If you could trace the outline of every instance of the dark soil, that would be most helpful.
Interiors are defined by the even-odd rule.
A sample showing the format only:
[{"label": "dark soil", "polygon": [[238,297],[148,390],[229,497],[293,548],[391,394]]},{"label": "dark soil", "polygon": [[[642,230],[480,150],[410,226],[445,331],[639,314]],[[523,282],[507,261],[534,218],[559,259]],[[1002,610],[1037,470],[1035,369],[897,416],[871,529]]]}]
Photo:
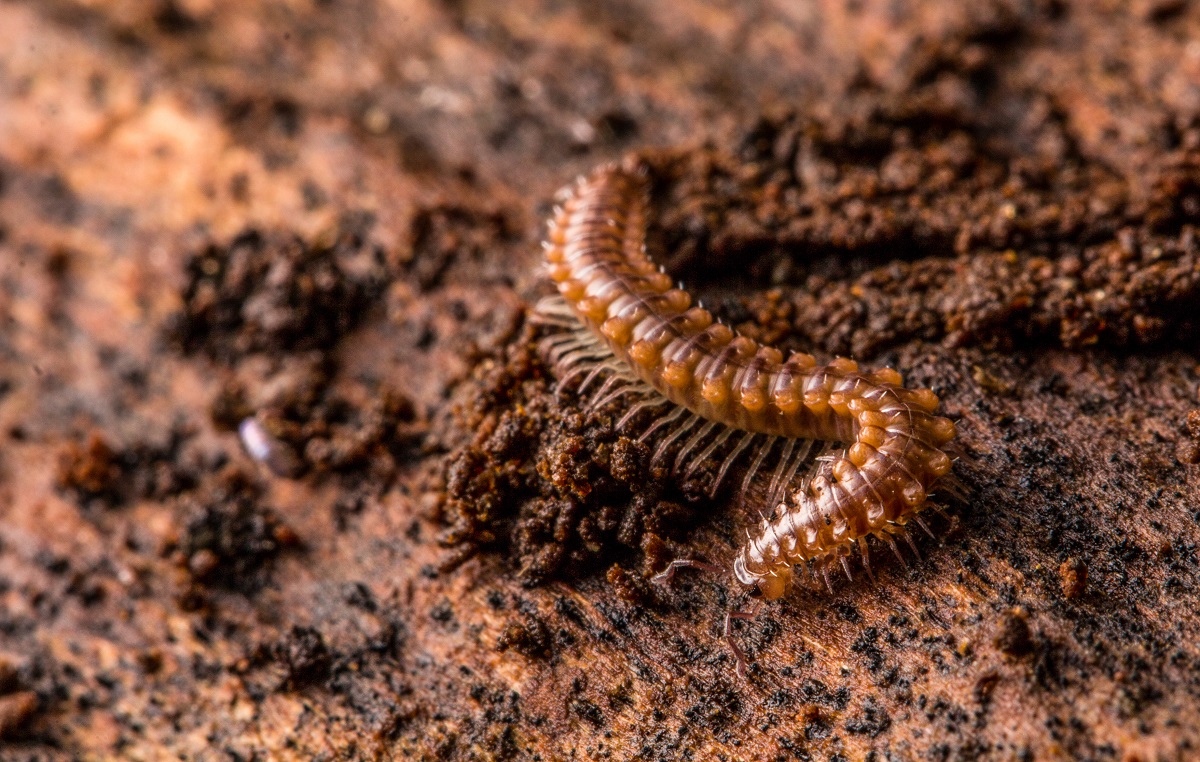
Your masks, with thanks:
[{"label": "dark soil", "polygon": [[[328,3],[272,5],[134,0],[112,6],[57,0],[0,6],[0,503],[0,756],[6,759],[219,758],[244,759],[1189,759],[1200,744],[1200,241],[1200,7],[1190,2],[786,3]],[[647,579],[676,556],[727,562],[751,518],[732,487],[708,496],[711,467],[685,481],[651,460],[654,445],[613,429],[620,407],[587,412],[542,363],[528,309],[544,293],[537,242],[557,188],[594,165],[631,154],[646,162],[654,181],[652,247],[661,261],[730,323],[765,342],[899,368],[911,385],[932,387],[962,424],[960,475],[968,490],[904,563],[877,552],[871,581],[801,589],[736,629],[754,664],[742,682],[719,633],[732,592],[714,575],[683,573],[669,590]],[[250,419],[268,454],[250,457],[237,432]]]}]

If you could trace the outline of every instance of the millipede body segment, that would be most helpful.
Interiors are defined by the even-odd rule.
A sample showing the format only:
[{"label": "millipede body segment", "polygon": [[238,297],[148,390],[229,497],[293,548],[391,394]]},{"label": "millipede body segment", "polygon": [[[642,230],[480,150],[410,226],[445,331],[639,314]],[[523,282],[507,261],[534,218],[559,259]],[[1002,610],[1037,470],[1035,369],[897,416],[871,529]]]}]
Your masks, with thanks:
[{"label": "millipede body segment", "polygon": [[[822,365],[809,354],[793,353],[788,358],[716,321],[650,259],[646,249],[649,185],[645,172],[630,164],[603,166],[567,190],[550,223],[545,254],[547,269],[562,298],[538,306],[545,320],[574,330],[550,338],[544,346],[561,380],[586,372],[585,384],[605,371],[610,376],[592,402],[597,406],[626,393],[640,398],[618,425],[647,410],[657,410],[657,418],[642,436],[660,428],[668,431],[655,457],[683,439],[675,467],[728,450],[717,480],[742,453],[752,454],[749,482],[769,450],[782,445],[769,496],[790,495],[761,524],[731,564],[737,579],[770,600],[784,595],[792,565],[809,565],[826,574],[832,561],[848,568],[846,559],[856,548],[866,561],[866,537],[873,535],[890,544],[925,506],[932,486],[950,472],[952,463],[944,448],[956,435],[955,423],[937,414],[939,398],[929,389],[906,389],[896,370],[862,371],[853,360],[839,358]],[[796,472],[815,441],[848,445],[816,460],[812,471],[795,482]]]}]

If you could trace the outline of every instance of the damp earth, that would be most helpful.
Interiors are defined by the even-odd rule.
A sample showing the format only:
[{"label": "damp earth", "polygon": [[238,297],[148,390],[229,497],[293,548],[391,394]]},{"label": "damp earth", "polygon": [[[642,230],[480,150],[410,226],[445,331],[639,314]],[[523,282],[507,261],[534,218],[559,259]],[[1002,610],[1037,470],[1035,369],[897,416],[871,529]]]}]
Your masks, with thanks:
[{"label": "damp earth", "polygon": [[[468,2],[246,4],[141,0],[111,5],[61,1],[0,4],[0,533],[0,757],[31,760],[136,758],[517,760],[1190,759],[1200,743],[1200,242],[1200,5],[1184,2],[816,3],[801,13],[785,4]],[[653,444],[613,426],[620,408],[592,410],[554,382],[529,311],[546,293],[539,243],[558,188],[599,164],[632,155],[653,169],[651,245],[665,267],[726,322],[763,343],[899,369],[911,385],[932,388],[961,427],[958,472],[967,489],[903,562],[876,552],[875,578],[800,588],[736,630],[754,665],[742,681],[719,635],[732,592],[718,575],[680,574],[668,589],[649,580],[674,557],[728,562],[757,513],[726,488],[710,496],[704,470],[685,480],[652,460]],[[263,451],[252,458],[238,432],[248,420]]]}]

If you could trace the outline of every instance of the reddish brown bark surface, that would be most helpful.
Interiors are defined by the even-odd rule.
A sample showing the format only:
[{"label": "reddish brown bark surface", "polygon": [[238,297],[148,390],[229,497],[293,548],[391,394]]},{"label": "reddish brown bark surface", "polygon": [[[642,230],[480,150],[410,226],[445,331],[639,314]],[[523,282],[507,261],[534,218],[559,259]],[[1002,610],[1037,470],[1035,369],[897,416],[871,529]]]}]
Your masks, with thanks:
[{"label": "reddish brown bark surface", "polygon": [[[1188,759],[1199,755],[1200,315],[1200,7],[1188,2],[1083,3],[475,2],[70,2],[0,3],[0,757],[19,759],[1053,759]],[[755,666],[739,681],[718,630],[731,598],[722,578],[691,574],[667,590],[647,582],[673,556],[729,561],[751,516],[727,489],[715,498],[648,463],[647,449],[556,391],[525,316],[542,293],[538,241],[555,189],[596,164],[636,151],[654,168],[655,240],[666,265],[730,323],[764,341],[899,368],[913,384],[932,387],[963,425],[960,474],[972,493],[936,523],[909,566],[875,552],[876,579],[797,591],[737,631]],[[245,455],[234,429],[253,415],[272,439],[271,469]]]}]

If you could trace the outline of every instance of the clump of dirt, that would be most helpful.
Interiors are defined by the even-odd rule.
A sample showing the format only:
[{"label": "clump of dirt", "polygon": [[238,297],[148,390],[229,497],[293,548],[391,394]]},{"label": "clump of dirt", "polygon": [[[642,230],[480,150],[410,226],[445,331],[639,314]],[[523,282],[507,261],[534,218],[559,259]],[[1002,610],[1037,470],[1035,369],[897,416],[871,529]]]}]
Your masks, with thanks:
[{"label": "clump of dirt", "polygon": [[61,454],[57,482],[60,488],[75,493],[82,499],[105,498],[115,498],[122,472],[115,452],[101,434],[93,432],[84,445],[75,442],[69,443]]},{"label": "clump of dirt", "polygon": [[1071,557],[1061,563],[1059,568],[1060,584],[1063,596],[1069,600],[1076,600],[1082,597],[1086,591],[1088,568],[1085,562],[1076,557]]},{"label": "clump of dirt", "polygon": [[[470,271],[476,279],[481,277],[478,271],[482,268],[496,267],[488,262],[497,248],[511,247],[522,240],[519,229],[504,212],[495,210],[482,210],[454,204],[435,204],[417,210],[410,227],[410,250],[407,254],[406,273],[423,292],[439,286],[451,267],[460,267]],[[488,280],[497,277],[508,280],[512,275],[501,270],[494,274],[484,272],[483,279]],[[500,257],[499,265],[505,261]]]},{"label": "clump of dirt", "polygon": [[32,716],[37,712],[39,705],[37,695],[31,691],[20,691],[6,695],[0,696],[0,738],[9,738],[19,735],[22,729],[27,727]]},{"label": "clump of dirt", "polygon": [[486,547],[505,548],[515,556],[520,578],[527,584],[540,584],[568,570],[575,575],[660,536],[676,537],[693,523],[699,497],[670,488],[665,467],[651,465],[648,446],[613,430],[614,418],[608,413],[583,412],[567,399],[557,399],[536,350],[536,334],[529,329],[499,357],[484,363],[467,387],[470,395],[457,407],[454,423],[459,438],[469,437],[447,457],[444,517],[450,525],[441,542],[458,550],[446,566],[452,566]]},{"label": "clump of dirt", "polygon": [[1006,654],[1015,657],[1025,656],[1033,651],[1035,644],[1034,637],[1028,622],[1028,613],[1021,609],[1013,609],[1004,613],[993,639],[997,648]]},{"label": "clump of dirt", "polygon": [[[332,384],[338,373],[335,363],[325,354],[309,353],[286,358],[255,392],[232,380],[214,400],[209,413],[216,426],[231,431],[252,414],[279,452],[274,469],[294,478],[305,473],[358,473],[366,471],[385,483],[394,475],[397,465],[415,454],[429,428],[410,398],[397,389],[371,387],[361,384]],[[288,462],[289,468],[279,468],[279,463]]]},{"label": "clump of dirt", "polygon": [[328,675],[332,661],[332,657],[321,633],[310,627],[301,627],[297,626],[292,628],[287,637],[278,644],[275,650],[277,660],[284,664],[286,669],[286,685],[293,690],[318,682]]},{"label": "clump of dirt", "polygon": [[[820,123],[798,115],[767,116],[747,130],[734,150],[646,154],[658,177],[659,243],[671,271],[703,290],[712,282],[722,283],[713,298],[738,328],[763,341],[862,357],[914,338],[1004,348],[1050,340],[1072,348],[1094,344],[1151,345],[1196,339],[1195,302],[1200,296],[1200,260],[1194,224],[1200,205],[1196,158],[1185,150],[1166,155],[1133,179],[1065,152],[1033,156],[981,138],[968,113],[926,114],[908,105],[879,108],[841,123]],[[737,280],[753,283],[744,296],[721,298]]]},{"label": "clump of dirt", "polygon": [[291,234],[264,234],[250,229],[224,245],[211,244],[192,256],[186,267],[187,280],[182,292],[184,307],[170,322],[167,331],[173,343],[184,352],[202,352],[223,361],[257,351],[298,351],[329,348],[358,324],[377,300],[387,282],[387,271],[381,251],[366,246],[359,234],[342,234],[331,245],[308,243]]},{"label": "clump of dirt", "polygon": [[510,620],[497,640],[496,648],[500,651],[514,650],[529,658],[540,659],[550,656],[552,645],[552,636],[544,622],[536,616],[524,614],[521,618]]},{"label": "clump of dirt", "polygon": [[375,683],[372,679],[392,668],[403,655],[411,615],[385,602],[377,601],[364,583],[347,585],[341,600],[366,616],[367,627],[357,630],[352,637],[338,637],[336,622],[326,622],[329,630],[310,624],[295,624],[254,643],[246,649],[244,657],[229,665],[254,695],[314,690],[343,695],[364,712],[382,711],[383,717],[392,717],[398,700],[412,692],[411,688],[399,679]]},{"label": "clump of dirt", "polygon": [[187,569],[195,582],[251,595],[266,585],[274,559],[286,548],[299,545],[299,538],[268,508],[262,505],[260,489],[244,471],[232,466],[227,468],[200,492],[189,496],[183,502],[183,529],[178,544],[177,558]]},{"label": "clump of dirt", "polygon": [[338,342],[382,302],[382,295],[397,273],[417,266],[410,260],[397,265],[380,250],[363,242],[370,220],[348,220],[332,243],[306,243],[296,236],[246,231],[225,245],[210,244],[191,258],[186,269],[188,279],[180,295],[185,308],[174,316],[167,333],[179,351],[203,353],[229,366],[253,353],[266,364],[245,378],[228,380],[210,405],[210,418],[219,429],[234,431],[251,416],[273,450],[269,465],[278,475],[296,478],[312,472],[367,473],[387,484],[399,463],[414,454],[426,432],[426,424],[409,397],[399,389],[378,389],[366,381],[341,379],[334,352]]},{"label": "clump of dirt", "polygon": [[38,693],[25,684],[17,664],[4,655],[0,655],[0,740],[8,740],[20,737],[23,731],[29,727],[30,720],[42,706]]},{"label": "clump of dirt", "polygon": [[1179,443],[1177,451],[1177,460],[1186,465],[1193,465],[1200,464],[1200,409],[1189,411],[1186,418],[1185,427],[1187,438]]},{"label": "clump of dirt", "polygon": [[71,441],[62,449],[56,480],[58,487],[84,505],[98,504],[113,508],[140,499],[162,499],[194,487],[198,479],[196,471],[181,455],[181,447],[188,438],[187,432],[172,427],[162,441],[144,441],[117,448],[99,431],[90,432],[85,442]]}]

